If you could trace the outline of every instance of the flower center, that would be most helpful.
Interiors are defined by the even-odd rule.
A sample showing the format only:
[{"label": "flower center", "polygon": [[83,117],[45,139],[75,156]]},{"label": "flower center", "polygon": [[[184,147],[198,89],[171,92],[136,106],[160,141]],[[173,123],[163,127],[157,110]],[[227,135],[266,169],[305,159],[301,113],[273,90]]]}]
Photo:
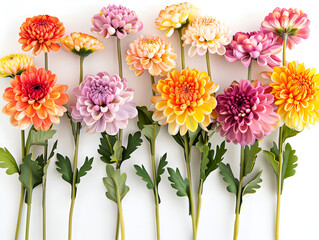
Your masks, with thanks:
[{"label": "flower center", "polygon": [[227,105],[228,111],[229,113],[234,115],[240,118],[244,117],[250,113],[251,111],[250,97],[248,96],[244,96],[242,93],[241,95],[231,96],[230,100],[229,101],[229,105]]},{"label": "flower center", "polygon": [[108,86],[103,86],[99,85],[101,86],[95,86],[92,90],[90,94],[90,97],[94,104],[101,106],[105,106],[110,102],[113,100],[113,95]]},{"label": "flower center", "polygon": [[47,93],[46,87],[41,84],[33,84],[35,85],[31,85],[27,90],[29,99],[31,99],[36,100],[36,101],[41,99],[45,97]]},{"label": "flower center", "polygon": [[176,98],[176,103],[185,104],[189,106],[193,102],[200,98],[201,96],[198,89],[196,89],[195,84],[194,82],[181,82],[176,85],[174,90]]}]

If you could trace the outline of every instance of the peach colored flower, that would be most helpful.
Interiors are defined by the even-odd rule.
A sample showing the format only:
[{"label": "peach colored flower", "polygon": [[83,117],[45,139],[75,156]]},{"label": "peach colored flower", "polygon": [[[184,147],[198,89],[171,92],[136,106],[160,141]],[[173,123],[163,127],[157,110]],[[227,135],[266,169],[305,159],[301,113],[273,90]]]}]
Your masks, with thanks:
[{"label": "peach colored flower", "polygon": [[29,67],[20,75],[16,75],[14,79],[11,80],[11,87],[8,87],[3,95],[4,101],[10,102],[4,106],[3,111],[6,114],[11,116],[11,123],[15,126],[19,126],[20,129],[25,129],[33,124],[36,130],[40,130],[47,131],[53,123],[58,124],[60,118],[67,109],[63,106],[69,100],[69,96],[65,92],[69,86],[65,85],[55,85],[57,80],[56,75],[51,73],[51,71],[47,71],[43,68],[37,69],[33,67]]},{"label": "peach colored flower", "polygon": [[65,49],[81,56],[85,57],[94,52],[97,51],[104,49],[104,44],[94,37],[90,35],[78,32],[74,32],[69,35],[68,35],[61,39],[61,46]]},{"label": "peach colored flower", "polygon": [[126,52],[127,57],[126,59],[128,64],[131,70],[136,70],[136,75],[139,76],[147,69],[152,76],[165,75],[169,71],[176,67],[176,63],[174,60],[177,56],[174,52],[174,48],[171,48],[171,43],[157,36],[153,35],[139,38],[129,44],[129,48]]},{"label": "peach colored flower", "polygon": [[62,22],[56,17],[45,15],[39,15],[31,18],[27,18],[25,22],[21,25],[20,30],[19,36],[20,35],[19,43],[23,44],[22,46],[22,50],[27,51],[31,50],[33,47],[33,53],[35,56],[39,55],[42,50],[45,52],[50,52],[50,50],[56,51],[60,49],[58,42],[60,38],[64,35],[65,29]]},{"label": "peach colored flower", "polygon": [[199,123],[202,128],[205,128],[209,125],[211,113],[217,104],[214,93],[218,90],[219,86],[210,80],[206,72],[201,72],[196,69],[191,70],[188,68],[181,71],[175,70],[167,74],[167,78],[159,80],[158,84],[155,85],[154,90],[156,91],[156,95],[152,97],[151,101],[155,106],[156,110],[153,115],[153,120],[158,122],[161,125],[168,124],[170,134],[175,135],[179,130],[181,135],[183,135],[189,130],[193,132],[196,131]]},{"label": "peach colored flower", "polygon": [[15,75],[19,75],[24,71],[25,71],[27,67],[32,66],[34,66],[34,58],[29,56],[30,55],[22,54],[10,54],[0,59],[0,77],[15,77]]},{"label": "peach colored flower", "polygon": [[226,51],[225,45],[229,44],[231,40],[230,36],[230,30],[228,26],[215,18],[208,16],[202,16],[204,17],[199,17],[193,20],[188,26],[182,38],[184,42],[183,46],[190,45],[192,46],[189,48],[188,55],[192,58],[196,53],[200,55],[204,55],[208,51],[212,54],[217,53],[220,55],[224,55]]},{"label": "peach colored flower", "polygon": [[158,16],[155,21],[155,24],[158,29],[167,31],[165,33],[165,37],[170,37],[173,33],[175,29],[180,29],[187,26],[187,24],[191,22],[192,20],[198,16],[199,10],[193,5],[186,2],[183,3],[175,4],[168,6],[163,10],[161,10]]}]

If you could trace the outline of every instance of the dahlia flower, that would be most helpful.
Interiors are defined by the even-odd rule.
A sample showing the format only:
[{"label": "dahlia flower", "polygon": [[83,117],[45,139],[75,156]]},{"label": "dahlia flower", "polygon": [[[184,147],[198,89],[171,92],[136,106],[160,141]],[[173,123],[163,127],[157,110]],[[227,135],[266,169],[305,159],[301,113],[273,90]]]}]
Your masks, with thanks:
[{"label": "dahlia flower", "polygon": [[198,16],[198,14],[199,10],[193,5],[186,2],[183,3],[175,4],[168,6],[163,10],[161,10],[158,16],[155,21],[155,24],[158,29],[167,31],[165,33],[165,37],[170,37],[173,33],[175,29],[180,29],[187,26],[192,20]]},{"label": "dahlia flower", "polygon": [[135,32],[141,31],[143,27],[143,23],[139,20],[137,14],[129,9],[121,5],[118,6],[114,5],[108,5],[108,7],[103,7],[99,14],[95,14],[92,19],[93,26],[91,29],[91,31],[100,35],[105,38],[109,38],[111,36],[116,36],[120,39],[122,39],[128,34],[137,33]]},{"label": "dahlia flower", "polygon": [[281,44],[277,43],[273,37],[273,33],[268,33],[266,34],[260,31],[256,32],[252,32],[248,33],[238,32],[233,36],[233,39],[230,43],[226,48],[226,52],[225,57],[228,62],[235,62],[239,60],[247,67],[251,64],[252,59],[257,61],[258,65],[263,66],[267,65],[272,68],[278,65],[279,67],[281,60],[275,55],[281,51]]},{"label": "dahlia flower", "polygon": [[309,123],[314,124],[319,118],[319,75],[314,68],[312,69],[306,69],[304,64],[298,64],[294,61],[288,64],[288,67],[275,67],[271,77],[273,83],[269,84],[272,88],[271,94],[273,94],[275,99],[275,104],[278,105],[277,113],[281,116],[282,121],[290,128],[293,128],[299,131],[303,129]]},{"label": "dahlia flower", "polygon": [[40,16],[35,16],[31,18],[27,18],[25,22],[21,25],[20,30],[19,36],[20,35],[19,43],[23,44],[22,46],[22,50],[27,51],[31,50],[33,47],[33,53],[35,56],[39,55],[42,50],[45,52],[50,52],[50,50],[56,51],[60,49],[58,42],[60,38],[64,35],[65,29],[63,25],[57,17],[50,16],[46,15],[38,15]]},{"label": "dahlia flower", "polygon": [[248,145],[252,145],[256,139],[260,140],[265,136],[269,135],[276,127],[279,120],[279,116],[274,110],[273,103],[275,98],[270,94],[270,90],[269,86],[262,86],[258,80],[252,83],[248,80],[240,80],[240,82],[232,84],[232,85],[224,90],[224,94],[217,95],[217,105],[216,110],[218,114],[217,120],[219,123],[218,129],[222,137],[226,136],[228,142],[232,141],[236,144],[238,143],[243,146]]},{"label": "dahlia flower", "polygon": [[191,70],[188,68],[181,71],[175,70],[167,73],[167,79],[160,79],[154,90],[157,95],[153,96],[151,100],[155,106],[156,110],[153,115],[153,120],[158,122],[161,125],[168,124],[170,134],[175,135],[179,130],[181,135],[183,135],[189,130],[193,132],[196,131],[199,123],[202,128],[206,128],[210,122],[210,115],[212,111],[216,106],[217,102],[213,94],[218,90],[219,86],[210,80],[206,72],[201,72],[196,69]]},{"label": "dahlia flower", "polygon": [[104,49],[104,47],[103,43],[99,41],[99,40],[92,36],[87,34],[76,32],[74,32],[69,35],[64,37],[61,41],[61,46],[65,49],[83,57],[85,57],[92,53],[96,51],[99,51]]},{"label": "dahlia flower", "polygon": [[309,37],[309,27],[310,21],[307,17],[307,14],[303,13],[301,10],[288,8],[290,9],[281,8],[277,7],[274,11],[267,16],[265,18],[261,25],[261,30],[265,33],[272,32],[275,36],[275,40],[282,45],[283,43],[283,37],[286,33],[287,37],[287,41],[289,49],[293,49],[294,45],[300,43],[301,38],[306,39]]},{"label": "dahlia flower", "polygon": [[176,67],[176,63],[174,60],[177,56],[174,52],[174,48],[171,48],[171,43],[157,36],[153,35],[139,38],[129,44],[129,48],[126,52],[127,57],[126,59],[128,64],[131,70],[136,70],[136,75],[139,76],[147,69],[152,76],[165,75],[169,71]]},{"label": "dahlia flower", "polygon": [[24,71],[25,71],[27,67],[32,66],[34,66],[34,58],[29,56],[30,55],[22,54],[10,54],[0,59],[0,77],[15,77],[15,75],[19,75]]},{"label": "dahlia flower", "polygon": [[226,50],[224,45],[229,44],[231,40],[229,36],[230,32],[228,26],[223,23],[215,18],[207,16],[202,16],[204,17],[199,17],[192,21],[188,26],[182,38],[184,42],[183,46],[190,44],[192,45],[189,49],[188,54],[191,58],[197,53],[200,55],[204,55],[208,51],[212,54],[217,53],[220,55],[224,55]]},{"label": "dahlia flower", "polygon": [[53,123],[58,124],[60,118],[66,110],[66,108],[62,106],[69,100],[69,96],[65,93],[68,87],[67,85],[55,85],[57,80],[56,75],[51,73],[51,71],[47,71],[43,68],[37,69],[33,67],[29,67],[20,75],[16,75],[14,79],[11,80],[11,87],[8,87],[3,95],[5,101],[10,102],[2,108],[4,113],[11,116],[11,123],[15,126],[19,126],[19,128],[23,130],[30,126],[31,122],[33,124],[36,130],[40,130],[47,131]]},{"label": "dahlia flower", "polygon": [[105,72],[101,72],[96,75],[89,75],[85,76],[84,81],[78,87],[73,90],[73,93],[76,98],[76,102],[71,105],[72,111],[72,117],[75,122],[81,122],[88,133],[102,132],[106,131],[107,134],[114,135],[118,133],[119,129],[122,129],[126,127],[128,123],[128,119],[133,118],[137,115],[136,105],[132,98],[134,94],[133,89],[127,87],[127,80],[123,78],[122,80],[117,74],[111,76]]}]

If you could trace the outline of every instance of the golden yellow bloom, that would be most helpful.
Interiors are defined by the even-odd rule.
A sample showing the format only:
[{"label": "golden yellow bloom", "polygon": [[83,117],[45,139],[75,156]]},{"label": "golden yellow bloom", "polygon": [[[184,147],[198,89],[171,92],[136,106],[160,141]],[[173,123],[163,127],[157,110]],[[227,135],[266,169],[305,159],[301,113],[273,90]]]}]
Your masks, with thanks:
[{"label": "golden yellow bloom", "polygon": [[193,5],[186,2],[183,3],[175,4],[168,6],[163,10],[161,10],[158,16],[155,21],[155,24],[158,29],[167,31],[165,33],[165,37],[170,37],[173,33],[175,29],[179,29],[183,27],[187,27],[185,26],[199,15],[198,14],[199,10]]},{"label": "golden yellow bloom", "polygon": [[81,56],[85,57],[94,52],[97,51],[104,49],[104,47],[103,43],[99,41],[99,40],[92,36],[87,34],[76,32],[74,32],[69,35],[64,37],[61,41],[61,46],[65,49],[70,51]]},{"label": "golden yellow bloom", "polygon": [[20,74],[24,71],[30,66],[34,66],[34,58],[29,56],[30,55],[22,54],[10,54],[0,59],[0,77],[13,77]]},{"label": "golden yellow bloom", "polygon": [[183,135],[189,130],[193,132],[196,131],[199,123],[202,128],[206,128],[211,121],[209,116],[217,104],[214,93],[218,90],[219,86],[210,80],[206,72],[201,72],[196,69],[190,70],[188,67],[180,72],[176,70],[169,72],[166,79],[162,79],[153,87],[157,94],[150,99],[155,106],[156,110],[153,115],[153,120],[158,121],[160,125],[168,124],[170,134],[175,135],[179,130],[181,135]]},{"label": "golden yellow bloom", "polygon": [[306,69],[304,64],[298,64],[294,61],[288,64],[288,67],[275,67],[271,77],[273,83],[269,84],[272,88],[272,93],[275,98],[275,103],[278,107],[277,112],[281,117],[283,121],[288,127],[293,128],[299,131],[304,129],[305,126],[309,123],[314,124],[319,118],[319,74],[316,74],[316,68]]}]

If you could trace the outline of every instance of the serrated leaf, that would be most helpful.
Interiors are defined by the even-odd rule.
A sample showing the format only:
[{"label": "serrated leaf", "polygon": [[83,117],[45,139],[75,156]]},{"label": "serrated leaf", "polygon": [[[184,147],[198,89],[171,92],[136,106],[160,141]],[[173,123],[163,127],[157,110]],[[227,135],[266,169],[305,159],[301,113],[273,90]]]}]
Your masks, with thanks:
[{"label": "serrated leaf", "polygon": [[113,148],[113,155],[109,158],[111,158],[111,163],[112,163],[116,162],[117,166],[121,166],[120,165],[122,161],[123,153],[123,149],[124,149],[121,144],[122,144],[121,141],[117,140],[114,145]]},{"label": "serrated leaf", "polygon": [[262,179],[260,177],[262,173],[262,171],[258,172],[243,188],[242,195],[243,196],[247,194],[252,194],[256,192],[256,189],[259,189],[261,186],[258,184],[262,182]]},{"label": "serrated leaf", "polygon": [[73,179],[73,171],[71,166],[71,162],[69,158],[67,157],[68,156],[64,157],[60,154],[57,154],[57,158],[56,165],[58,166],[56,169],[58,172],[62,174],[62,177],[64,180],[72,185]]},{"label": "serrated leaf", "polygon": [[126,184],[126,179],[127,177],[125,173],[121,174],[119,169],[114,170],[113,166],[107,164],[106,169],[107,177],[103,178],[103,182],[107,190],[106,195],[106,197],[115,202],[116,203],[120,202],[122,200],[129,190],[129,188]]},{"label": "serrated leaf", "polygon": [[165,171],[165,166],[169,163],[166,161],[167,155],[167,153],[165,153],[160,159],[157,170],[156,177],[156,183],[158,187],[161,180],[161,176]]},{"label": "serrated leaf", "polygon": [[237,196],[239,182],[237,178],[235,178],[232,172],[231,168],[229,164],[225,165],[225,164],[221,162],[219,165],[220,173],[223,177],[224,182],[225,182],[228,184],[227,189],[230,193],[234,193]]},{"label": "serrated leaf", "polygon": [[136,174],[141,177],[143,181],[147,183],[147,185],[146,185],[148,189],[153,190],[154,190],[154,185],[152,180],[150,176],[144,166],[145,165],[141,165],[141,167],[137,165],[134,165],[134,167],[136,170]]},{"label": "serrated leaf", "polygon": [[129,133],[127,146],[123,151],[123,161],[128,159],[132,156],[130,156],[140,145],[141,147],[142,141],[141,136],[141,132],[137,131],[134,135],[130,134]]},{"label": "serrated leaf", "polygon": [[244,169],[243,173],[245,177],[246,176],[253,170],[257,156],[258,153],[262,150],[259,146],[259,143],[257,139],[254,144],[249,146],[250,145],[246,145],[244,149]]},{"label": "serrated leaf", "polygon": [[89,170],[90,171],[92,169],[93,157],[89,159],[90,158],[86,157],[84,162],[80,169],[78,170],[77,175],[77,182],[75,183],[79,184],[80,182],[81,177],[85,176]]},{"label": "serrated leaf", "polygon": [[209,162],[208,155],[209,155],[210,147],[204,144],[202,139],[201,137],[197,143],[196,142],[196,147],[200,150],[201,154],[201,158],[200,173],[200,179],[201,179],[205,180],[206,176],[206,174],[207,166]]},{"label": "serrated leaf", "polygon": [[44,141],[51,139],[54,135],[56,132],[56,130],[51,129],[47,131],[38,130],[40,131],[38,131],[33,128],[30,129],[28,137],[26,144],[26,148],[27,152],[29,151],[30,147],[34,145],[38,145],[45,146],[46,144],[46,142]]},{"label": "serrated leaf", "polygon": [[297,134],[301,132],[302,131],[298,131],[290,128],[284,124],[282,127],[282,142],[284,143],[286,139],[297,135]]},{"label": "serrated leaf", "polygon": [[276,160],[278,161],[279,157],[279,149],[276,143],[276,142],[273,141],[273,146],[270,150],[274,155]]},{"label": "serrated leaf", "polygon": [[284,179],[285,179],[292,176],[296,173],[295,168],[297,167],[297,163],[298,158],[295,154],[296,151],[292,149],[291,145],[288,142],[285,147],[285,149],[283,153],[283,157],[282,174],[282,190],[283,188],[283,183]]},{"label": "serrated leaf", "polygon": [[173,188],[177,190],[177,196],[181,196],[179,197],[185,196],[189,197],[189,183],[187,178],[183,179],[180,172],[178,168],[177,167],[175,172],[174,169],[170,168],[167,168],[170,176],[168,178],[172,184],[171,185]]},{"label": "serrated leaf", "polygon": [[0,148],[0,168],[5,168],[7,169],[6,172],[8,175],[11,175],[15,173],[19,173],[19,168],[16,162],[16,161],[9,151],[8,149],[4,148]]},{"label": "serrated leaf", "polygon": [[109,135],[105,133],[102,133],[102,138],[100,138],[100,143],[99,147],[98,152],[101,156],[100,159],[104,162],[108,164],[111,164],[111,157],[114,153],[113,147],[117,140],[117,137],[115,136]]},{"label": "serrated leaf", "polygon": [[151,145],[154,144],[156,138],[160,130],[160,126],[156,123],[155,123],[148,125],[144,125],[142,131],[143,134],[147,139],[150,143]]},{"label": "serrated leaf", "polygon": [[274,153],[273,152],[264,150],[263,152],[266,157],[268,161],[271,165],[276,175],[277,176],[278,176],[278,172],[279,164],[275,157]]},{"label": "serrated leaf", "polygon": [[[219,164],[224,158],[224,154],[225,154],[227,150],[225,146],[225,142],[224,140],[221,144],[216,146],[216,150],[215,152],[212,148],[209,152],[208,157],[209,161],[207,165],[207,168],[205,172],[205,181],[209,174],[218,168]],[[216,152],[216,154],[213,153]]]},{"label": "serrated leaf", "polygon": [[144,127],[144,125],[149,125],[154,123],[152,122],[154,122],[152,118],[153,112],[148,110],[145,106],[137,106],[138,114],[138,120],[137,125],[140,130],[142,130]]}]

